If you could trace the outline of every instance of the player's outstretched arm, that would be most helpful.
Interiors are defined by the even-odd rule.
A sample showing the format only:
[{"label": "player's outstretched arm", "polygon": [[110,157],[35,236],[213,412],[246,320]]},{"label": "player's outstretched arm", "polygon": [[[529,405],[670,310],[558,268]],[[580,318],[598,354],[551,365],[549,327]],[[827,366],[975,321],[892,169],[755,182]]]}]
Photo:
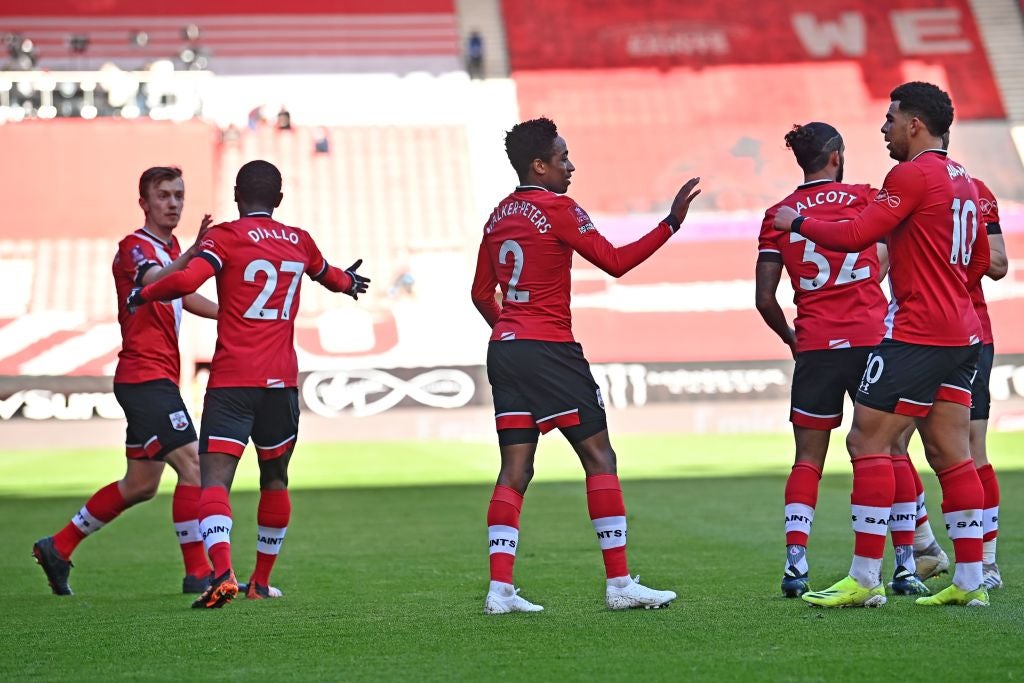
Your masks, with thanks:
[{"label": "player's outstretched arm", "polygon": [[482,242],[478,254],[477,266],[471,291],[471,296],[474,306],[492,329],[500,317],[501,310],[495,298],[495,292],[498,282],[494,272],[484,244]]},{"label": "player's outstretched arm", "polygon": [[559,237],[569,243],[573,249],[587,260],[613,277],[619,278],[647,259],[680,229],[692,201],[700,194],[700,190],[695,190],[700,178],[691,178],[678,192],[672,203],[669,215],[652,230],[635,242],[619,247],[615,247],[589,224],[581,226],[568,226],[559,231]]},{"label": "player's outstretched arm", "polygon": [[212,223],[211,214],[204,214],[199,232],[193,244],[179,255],[179,257],[166,266],[152,266],[143,273],[140,284],[144,286],[152,283],[162,278],[179,271],[186,267],[190,261],[202,250],[201,243]]},{"label": "player's outstretched arm", "polygon": [[794,330],[789,326],[783,311],[777,299],[777,289],[780,282],[783,269],[782,261],[766,260],[759,260],[756,265],[755,286],[755,306],[765,322],[780,338],[789,347],[794,359],[796,354],[796,343]]},{"label": "player's outstretched arm", "polygon": [[140,305],[153,301],[168,301],[194,293],[204,282],[215,274],[213,265],[204,258],[194,258],[185,269],[164,277],[153,283],[141,288],[133,288],[126,302],[129,312],[133,312]]},{"label": "player's outstretched arm", "polygon": [[333,292],[346,294],[357,300],[359,295],[367,291],[371,279],[356,272],[363,262],[360,258],[345,270],[325,264],[324,270],[318,275],[312,278],[327,289]]},{"label": "player's outstretched arm", "polygon": [[986,275],[993,280],[998,280],[1004,278],[1008,271],[1008,259],[1006,251],[1004,236],[1000,233],[992,233],[987,235],[988,237],[990,253],[990,263]]},{"label": "player's outstretched arm", "polygon": [[217,319],[219,310],[219,306],[217,302],[212,301],[197,293],[194,293],[183,297],[183,306],[185,310],[194,315],[210,319]]}]

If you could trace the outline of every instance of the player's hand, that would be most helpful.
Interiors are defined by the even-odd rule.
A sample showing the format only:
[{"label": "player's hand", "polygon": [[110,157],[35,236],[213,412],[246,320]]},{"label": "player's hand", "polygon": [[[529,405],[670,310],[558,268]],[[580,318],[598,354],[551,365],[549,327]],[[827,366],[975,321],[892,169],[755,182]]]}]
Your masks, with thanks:
[{"label": "player's hand", "polygon": [[781,206],[777,211],[773,223],[774,228],[781,231],[790,232],[793,221],[799,216],[798,212],[792,208],[787,206]]},{"label": "player's hand", "polygon": [[671,205],[670,214],[681,224],[685,219],[690,205],[694,198],[700,194],[701,190],[694,191],[701,178],[692,178],[683,185],[677,193]]},{"label": "player's hand", "polygon": [[359,294],[365,293],[371,280],[365,276],[361,275],[356,272],[362,263],[362,258],[358,260],[344,271],[352,278],[352,284],[350,288],[344,292],[346,294],[357,300]]},{"label": "player's hand", "polygon": [[204,214],[198,233],[194,242],[189,249],[193,256],[197,254],[201,249],[201,244],[205,236],[213,222],[210,214]]},{"label": "player's hand", "polygon": [[126,307],[129,314],[134,314],[138,307],[146,303],[146,301],[142,298],[141,293],[142,287],[134,287],[126,299]]}]

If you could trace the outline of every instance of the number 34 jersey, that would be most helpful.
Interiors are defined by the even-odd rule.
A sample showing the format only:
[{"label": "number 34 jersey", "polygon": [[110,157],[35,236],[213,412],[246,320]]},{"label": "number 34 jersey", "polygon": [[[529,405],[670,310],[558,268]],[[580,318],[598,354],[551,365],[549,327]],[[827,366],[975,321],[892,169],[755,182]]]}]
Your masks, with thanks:
[{"label": "number 34 jersey", "polygon": [[[524,339],[557,342],[573,342],[570,305],[572,255],[576,252],[612,276],[619,277],[646,259],[672,236],[672,229],[664,222],[633,243],[616,248],[598,232],[587,213],[569,197],[557,194],[540,187],[520,186],[496,207],[485,225],[472,290],[472,300],[493,330],[490,340],[497,341]],[[503,296],[501,307],[494,301],[495,289],[499,285]]]},{"label": "number 34 jersey", "polygon": [[259,387],[270,388],[293,387],[297,385],[297,361],[294,343],[294,317],[298,310],[303,273],[317,279],[329,267],[312,237],[304,230],[284,225],[267,216],[249,216],[212,227],[202,243],[203,251],[197,256],[212,264],[216,277],[219,310],[217,323],[218,335],[208,387]]},{"label": "number 34 jersey", "polygon": [[879,283],[879,263],[876,244],[858,252],[848,253],[827,249],[798,234],[774,230],[773,221],[779,206],[789,206],[803,215],[829,221],[853,220],[872,200],[876,192],[867,185],[851,185],[824,179],[801,184],[793,193],[767,210],[760,232],[758,261],[782,262],[791,280],[797,313],[794,323],[798,352],[877,345],[884,334],[887,302]]}]

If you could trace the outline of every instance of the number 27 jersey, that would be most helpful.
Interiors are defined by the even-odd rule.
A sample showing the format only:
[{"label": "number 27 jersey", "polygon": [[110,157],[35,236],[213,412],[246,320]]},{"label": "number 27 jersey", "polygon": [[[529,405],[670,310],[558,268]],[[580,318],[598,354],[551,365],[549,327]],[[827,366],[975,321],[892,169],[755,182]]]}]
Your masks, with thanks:
[{"label": "number 27 jersey", "polygon": [[203,250],[199,256],[211,264],[216,272],[219,309],[217,325],[218,335],[208,387],[253,387],[276,388],[296,386],[298,369],[294,341],[294,317],[299,307],[302,274],[315,278],[321,276],[328,266],[312,237],[304,230],[284,225],[267,216],[249,216],[210,228],[202,244]]},{"label": "number 27 jersey", "polygon": [[852,220],[871,202],[875,193],[868,185],[852,185],[823,179],[802,184],[791,194],[766,212],[759,239],[759,261],[781,261],[790,277],[797,311],[794,323],[798,352],[839,348],[875,346],[884,334],[887,302],[879,284],[879,264],[876,245],[872,245],[861,252],[846,253],[824,248],[799,234],[774,230],[773,223],[778,207],[789,206],[804,215],[830,221]]}]

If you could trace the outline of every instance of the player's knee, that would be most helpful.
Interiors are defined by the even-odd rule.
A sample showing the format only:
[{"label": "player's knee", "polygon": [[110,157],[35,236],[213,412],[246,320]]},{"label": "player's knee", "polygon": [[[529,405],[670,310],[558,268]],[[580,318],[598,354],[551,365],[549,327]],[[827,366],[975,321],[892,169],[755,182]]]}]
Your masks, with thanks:
[{"label": "player's knee", "polygon": [[159,480],[154,481],[122,481],[121,485],[122,495],[126,503],[130,506],[150,500],[156,496],[159,488]]},{"label": "player's knee", "polygon": [[866,434],[855,427],[852,427],[846,438],[846,446],[851,457],[855,457],[869,454],[868,452],[868,439]]}]

